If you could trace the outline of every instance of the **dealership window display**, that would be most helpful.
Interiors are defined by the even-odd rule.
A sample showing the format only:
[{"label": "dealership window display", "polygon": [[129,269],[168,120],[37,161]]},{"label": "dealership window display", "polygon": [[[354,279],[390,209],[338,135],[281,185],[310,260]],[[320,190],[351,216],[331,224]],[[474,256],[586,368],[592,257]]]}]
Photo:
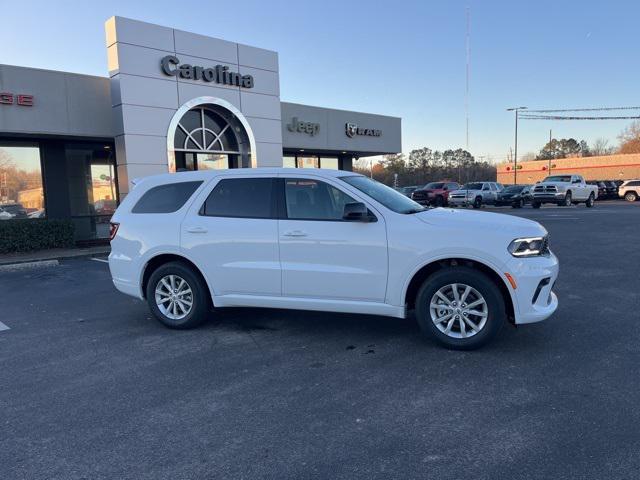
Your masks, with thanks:
[{"label": "dealership window display", "polygon": [[1,143],[0,148],[0,220],[38,218],[43,218],[45,214],[45,207],[40,150],[38,144],[8,143]]}]

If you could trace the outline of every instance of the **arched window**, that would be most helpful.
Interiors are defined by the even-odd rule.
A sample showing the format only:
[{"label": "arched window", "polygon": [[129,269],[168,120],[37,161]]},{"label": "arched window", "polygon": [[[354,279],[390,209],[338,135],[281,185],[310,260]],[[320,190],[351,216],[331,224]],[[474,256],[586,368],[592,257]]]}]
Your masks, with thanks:
[{"label": "arched window", "polygon": [[233,113],[217,105],[203,104],[188,110],[179,120],[175,129],[173,145],[175,154],[175,171],[191,170],[221,169],[242,167],[249,162],[250,150],[248,137],[242,125]]}]

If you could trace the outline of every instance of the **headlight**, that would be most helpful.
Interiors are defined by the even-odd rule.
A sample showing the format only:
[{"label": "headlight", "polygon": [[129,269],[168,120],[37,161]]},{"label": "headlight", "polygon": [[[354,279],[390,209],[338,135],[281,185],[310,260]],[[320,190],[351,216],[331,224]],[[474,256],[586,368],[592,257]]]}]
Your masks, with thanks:
[{"label": "headlight", "polygon": [[527,257],[544,255],[548,253],[548,236],[543,237],[539,237],[521,238],[513,240],[508,247],[508,251],[515,257]]}]

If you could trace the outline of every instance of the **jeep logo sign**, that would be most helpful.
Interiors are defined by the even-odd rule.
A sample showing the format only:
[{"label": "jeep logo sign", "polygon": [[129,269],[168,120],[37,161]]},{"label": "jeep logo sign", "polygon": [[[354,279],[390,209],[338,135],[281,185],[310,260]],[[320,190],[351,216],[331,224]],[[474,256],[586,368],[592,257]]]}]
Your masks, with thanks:
[{"label": "jeep logo sign", "polygon": [[229,67],[221,65],[216,65],[210,68],[206,68],[201,66],[195,66],[188,64],[180,64],[180,60],[175,56],[169,55],[161,58],[161,68],[164,73],[169,76],[176,76],[183,79],[198,80],[202,80],[206,82],[213,82],[225,85],[237,86],[245,88],[253,88],[254,83],[252,75],[241,75],[236,72],[229,71]]},{"label": "jeep logo sign", "polygon": [[346,123],[345,128],[346,135],[351,138],[357,135],[360,136],[371,136],[378,137],[382,135],[382,130],[365,128],[358,127],[358,125],[354,123]]},{"label": "jeep logo sign", "polygon": [[318,123],[307,122],[299,121],[297,117],[293,117],[290,124],[287,125],[287,129],[291,132],[296,132],[305,133],[311,136],[314,136],[318,134],[320,129],[320,124]]}]

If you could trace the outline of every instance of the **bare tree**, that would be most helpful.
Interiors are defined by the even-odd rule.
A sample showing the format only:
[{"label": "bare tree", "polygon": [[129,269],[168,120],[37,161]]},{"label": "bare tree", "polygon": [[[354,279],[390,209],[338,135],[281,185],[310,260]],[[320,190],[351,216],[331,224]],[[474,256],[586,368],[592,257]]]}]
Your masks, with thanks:
[{"label": "bare tree", "polygon": [[618,137],[620,141],[620,146],[619,153],[625,154],[634,153],[640,153],[640,121],[635,121],[622,131]]},{"label": "bare tree", "polygon": [[590,149],[591,155],[594,156],[601,156],[613,154],[615,150],[615,147],[609,145],[609,141],[604,138],[597,138],[594,142]]}]

